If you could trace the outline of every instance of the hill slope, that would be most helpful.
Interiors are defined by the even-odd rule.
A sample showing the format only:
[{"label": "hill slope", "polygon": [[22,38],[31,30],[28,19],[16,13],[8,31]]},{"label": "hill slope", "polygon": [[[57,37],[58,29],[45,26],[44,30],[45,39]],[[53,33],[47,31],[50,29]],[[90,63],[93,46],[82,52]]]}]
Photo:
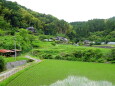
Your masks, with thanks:
[{"label": "hill slope", "polygon": [[79,40],[83,40],[88,39],[94,41],[107,41],[105,42],[110,41],[115,41],[115,17],[111,17],[113,18],[105,19],[95,19],[84,22],[73,22],[69,23],[73,26],[73,29],[76,35],[76,38],[79,42]]},{"label": "hill slope", "polygon": [[51,15],[49,15],[38,13],[26,8],[26,7],[20,5],[15,2],[8,1],[4,0],[0,0],[0,29],[5,30],[10,30],[10,32],[12,32],[18,28],[26,28],[32,26],[35,28],[36,28],[36,29],[39,34],[41,34],[39,33],[48,35],[51,34],[49,35],[62,34],[66,34],[70,31],[71,27],[71,25],[65,21],[64,20],[60,20],[55,17]]}]

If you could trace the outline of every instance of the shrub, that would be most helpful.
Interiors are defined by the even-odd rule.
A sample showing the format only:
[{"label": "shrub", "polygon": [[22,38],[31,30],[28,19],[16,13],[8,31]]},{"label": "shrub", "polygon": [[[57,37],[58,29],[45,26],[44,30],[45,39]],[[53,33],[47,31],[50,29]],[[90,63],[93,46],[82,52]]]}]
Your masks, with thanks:
[{"label": "shrub", "polygon": [[52,42],[51,44],[54,46],[56,46],[56,43]]},{"label": "shrub", "polygon": [[40,52],[37,48],[36,50],[32,50],[31,54],[32,52],[32,55],[37,56],[38,56]]},{"label": "shrub", "polygon": [[94,46],[95,45],[101,45],[101,42],[95,42]]},{"label": "shrub", "polygon": [[93,43],[88,44],[91,46],[95,44]]},{"label": "shrub", "polygon": [[96,60],[96,62],[103,63],[105,62],[104,59],[105,58],[100,58]]},{"label": "shrub", "polygon": [[81,51],[75,51],[73,54],[73,55],[76,59],[80,61],[84,55],[84,52],[80,50]]},{"label": "shrub", "polygon": [[110,63],[114,63],[115,65],[115,59],[114,61],[110,61]]},{"label": "shrub", "polygon": [[38,42],[34,41],[33,43],[32,41],[32,45],[34,48],[38,48],[39,46]]},{"label": "shrub", "polygon": [[115,59],[115,49],[111,49],[110,53],[107,53],[106,57],[109,57],[105,59],[108,59],[106,60],[112,62],[113,61],[114,63]]},{"label": "shrub", "polygon": [[71,54],[66,53],[63,57],[64,60],[75,61],[77,59],[72,55],[74,54],[69,53]]},{"label": "shrub", "polygon": [[75,57],[69,56],[68,55],[67,60],[72,61],[76,61],[77,59]]},{"label": "shrub", "polygon": [[111,59],[114,60],[115,60],[115,49],[111,49]]},{"label": "shrub", "polygon": [[79,42],[78,45],[80,46],[84,45],[83,42]]},{"label": "shrub", "polygon": [[39,40],[44,41],[44,39],[47,39],[47,36],[43,35],[41,35],[40,37],[39,35]]},{"label": "shrub", "polygon": [[89,58],[89,62],[95,62],[97,60],[94,58]]},{"label": "shrub", "polygon": [[5,68],[5,64],[4,60],[2,56],[0,56],[0,72],[4,70]]},{"label": "shrub", "polygon": [[53,56],[50,54],[43,54],[42,57],[44,59],[53,59]]},{"label": "shrub", "polygon": [[102,57],[102,54],[100,50],[96,49],[97,50],[89,49],[87,50],[80,50],[73,53],[73,55],[76,59],[75,60],[81,61],[85,61],[94,62],[98,59]]},{"label": "shrub", "polygon": [[97,50],[90,49],[88,51],[87,49],[84,53],[84,59],[82,60],[86,61],[90,61],[95,59],[96,60],[102,57],[102,54],[100,50],[96,49]]},{"label": "shrub", "polygon": [[61,60],[63,58],[59,55],[58,55],[54,57],[56,58],[54,59],[58,59]]},{"label": "shrub", "polygon": [[35,61],[33,59],[29,59],[28,58],[27,63]]}]

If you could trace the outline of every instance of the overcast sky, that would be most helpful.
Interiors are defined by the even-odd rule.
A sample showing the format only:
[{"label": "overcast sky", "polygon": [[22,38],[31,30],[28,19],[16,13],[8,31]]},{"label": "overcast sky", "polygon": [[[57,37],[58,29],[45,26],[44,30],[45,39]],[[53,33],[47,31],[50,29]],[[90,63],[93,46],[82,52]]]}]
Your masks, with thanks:
[{"label": "overcast sky", "polygon": [[50,14],[58,18],[59,19],[63,19],[67,21],[67,22],[80,21],[85,21],[96,18],[102,18],[104,19],[109,18],[115,16],[115,0],[12,0],[10,1],[15,1],[24,6],[28,8],[41,13]]}]

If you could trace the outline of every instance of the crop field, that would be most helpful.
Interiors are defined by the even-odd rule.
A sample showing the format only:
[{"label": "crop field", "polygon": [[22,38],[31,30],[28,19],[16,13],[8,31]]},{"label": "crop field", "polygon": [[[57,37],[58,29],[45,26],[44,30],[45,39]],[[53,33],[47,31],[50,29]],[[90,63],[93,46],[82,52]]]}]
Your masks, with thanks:
[{"label": "crop field", "polygon": [[84,46],[80,46],[70,45],[66,44],[68,45],[64,44],[58,44],[54,46],[53,47],[52,42],[39,42],[40,47],[36,49],[33,49],[33,51],[39,51],[37,52],[38,56],[39,56],[43,54],[47,54],[56,55],[63,53],[61,54],[66,53],[71,53],[78,50],[86,50],[91,49],[96,50],[96,49],[100,50],[103,54],[106,54],[110,52],[110,49],[100,48],[96,47],[92,47],[88,46],[90,47]]},{"label": "crop field", "polygon": [[[86,79],[97,81],[107,81],[113,83],[111,84],[115,84],[115,64],[108,64],[98,63],[82,62],[72,61],[56,60],[44,60],[44,61],[40,63],[35,65],[29,69],[22,73],[11,81],[7,86],[50,86],[48,85],[55,86],[50,84],[57,82],[58,80],[64,80],[66,78],[69,79],[66,77],[70,76],[81,77],[87,77],[83,80],[89,81]],[[114,85],[110,85],[108,86],[112,86]]]}]

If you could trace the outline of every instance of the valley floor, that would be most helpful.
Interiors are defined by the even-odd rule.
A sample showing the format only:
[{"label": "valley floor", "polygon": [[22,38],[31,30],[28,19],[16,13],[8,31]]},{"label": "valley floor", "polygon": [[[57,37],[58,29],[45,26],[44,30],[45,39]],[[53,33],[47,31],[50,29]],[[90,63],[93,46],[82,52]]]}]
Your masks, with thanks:
[{"label": "valley floor", "polygon": [[47,60],[43,61],[43,62],[36,65],[27,70],[11,81],[7,86],[38,86],[49,85],[56,82],[56,81],[65,79],[66,78],[69,76],[75,76],[86,77],[91,80],[102,81],[108,81],[114,84],[115,84],[115,64],[111,64],[97,63],[82,62],[72,61],[53,60]]}]

